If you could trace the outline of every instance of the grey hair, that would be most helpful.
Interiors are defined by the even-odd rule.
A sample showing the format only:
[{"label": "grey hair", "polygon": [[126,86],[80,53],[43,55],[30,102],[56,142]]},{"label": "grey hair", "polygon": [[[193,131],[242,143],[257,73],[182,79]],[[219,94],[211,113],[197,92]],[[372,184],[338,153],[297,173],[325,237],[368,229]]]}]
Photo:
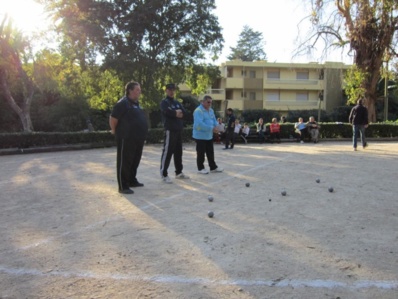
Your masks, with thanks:
[{"label": "grey hair", "polygon": [[212,97],[208,95],[205,95],[202,100],[202,101],[211,100],[212,100]]}]

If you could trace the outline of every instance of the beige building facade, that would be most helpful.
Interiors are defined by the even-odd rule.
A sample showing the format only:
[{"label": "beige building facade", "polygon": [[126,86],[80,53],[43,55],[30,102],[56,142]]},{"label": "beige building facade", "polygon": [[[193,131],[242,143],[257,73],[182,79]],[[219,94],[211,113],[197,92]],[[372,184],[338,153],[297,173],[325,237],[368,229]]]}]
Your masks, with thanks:
[{"label": "beige building facade", "polygon": [[246,62],[238,60],[224,62],[220,67],[221,77],[207,92],[213,99],[213,109],[217,111],[222,115],[227,108],[237,109],[242,111],[256,109],[276,110],[283,114],[290,110],[303,110],[318,109],[330,111],[334,108],[346,104],[343,94],[344,84],[344,74],[352,66],[339,62],[327,62],[323,64],[313,63],[275,63],[264,61]]}]

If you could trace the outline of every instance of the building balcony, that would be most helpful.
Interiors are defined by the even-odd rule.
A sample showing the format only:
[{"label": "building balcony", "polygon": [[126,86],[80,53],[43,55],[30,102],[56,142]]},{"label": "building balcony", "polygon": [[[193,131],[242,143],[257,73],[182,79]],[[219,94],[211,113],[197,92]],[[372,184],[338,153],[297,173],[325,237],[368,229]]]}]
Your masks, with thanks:
[{"label": "building balcony", "polygon": [[323,80],[274,80],[254,78],[225,78],[225,85],[226,89],[231,89],[254,90],[268,90],[272,89],[287,90],[321,90],[324,88],[324,84]]},{"label": "building balcony", "polygon": [[243,89],[244,87],[244,78],[226,78],[225,82],[227,90],[228,89]]},{"label": "building balcony", "polygon": [[207,89],[205,94],[211,96],[213,100],[221,100],[221,101],[225,100],[225,89],[209,89],[208,91]]},{"label": "building balcony", "polygon": [[286,101],[281,100],[283,101],[264,101],[264,107],[265,109],[278,110],[293,110],[314,109],[318,108],[319,102],[317,101],[292,101],[284,100]]},{"label": "building balcony", "polygon": [[323,90],[324,87],[323,80],[270,80],[266,79],[264,82],[264,89],[268,89],[275,90],[273,89],[286,90]]}]

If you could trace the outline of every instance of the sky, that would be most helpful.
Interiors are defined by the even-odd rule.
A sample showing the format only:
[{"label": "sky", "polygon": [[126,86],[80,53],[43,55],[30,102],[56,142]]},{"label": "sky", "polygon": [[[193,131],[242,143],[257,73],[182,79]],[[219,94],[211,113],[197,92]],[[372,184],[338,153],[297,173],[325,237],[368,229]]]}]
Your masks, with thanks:
[{"label": "sky", "polygon": [[[262,33],[265,43],[264,50],[267,55],[268,62],[295,62],[299,63],[333,61],[343,62],[348,64],[352,64],[352,59],[346,55],[342,55],[340,50],[328,54],[327,58],[322,58],[320,51],[311,57],[306,55],[293,58],[295,49],[298,47],[296,42],[298,35],[303,36],[310,27],[309,22],[302,22],[300,26],[301,32],[298,29],[298,25],[305,17],[309,15],[310,10],[309,1],[301,0],[278,0],[274,1],[258,0],[249,0],[239,1],[240,5],[232,5],[236,1],[226,0],[215,0],[217,8],[215,12],[223,29],[223,34],[225,42],[223,53],[218,61],[223,62],[230,53],[230,47],[235,47],[244,26],[247,25],[254,30]],[[319,50],[323,47],[319,44]]]},{"label": "sky", "polygon": [[[294,51],[297,47],[296,40],[298,35],[304,35],[306,26],[309,29],[309,23],[303,23],[299,26],[302,32],[299,32],[297,26],[308,14],[310,10],[309,4],[304,0],[279,0],[275,1],[263,0],[246,0],[242,1],[230,0],[215,0],[216,8],[213,12],[218,18],[220,26],[223,28],[224,44],[224,49],[220,57],[215,63],[220,64],[228,60],[227,57],[230,53],[230,47],[235,47],[245,24],[255,31],[261,32],[265,41],[264,50],[267,55],[268,62],[292,62],[299,63],[333,61],[343,62],[347,64],[352,64],[352,58],[341,54],[341,50],[329,54],[326,58],[321,55],[320,51],[314,55],[310,56],[306,55],[303,56],[293,57]],[[21,29],[28,33],[33,31],[42,29],[46,25],[45,16],[40,5],[31,0],[0,0],[0,20],[6,11],[12,16],[16,25]],[[318,49],[321,50],[321,44]]]}]

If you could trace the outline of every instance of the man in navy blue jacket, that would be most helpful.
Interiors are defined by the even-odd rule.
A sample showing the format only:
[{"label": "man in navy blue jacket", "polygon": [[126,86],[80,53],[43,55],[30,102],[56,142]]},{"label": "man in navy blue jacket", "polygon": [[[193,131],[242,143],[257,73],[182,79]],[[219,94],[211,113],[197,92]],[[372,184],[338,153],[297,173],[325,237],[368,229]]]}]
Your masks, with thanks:
[{"label": "man in navy blue jacket", "polygon": [[353,147],[355,152],[357,149],[357,140],[358,132],[360,133],[361,141],[363,148],[367,148],[367,143],[365,137],[365,130],[368,126],[368,112],[367,108],[363,105],[363,99],[359,99],[357,102],[357,105],[353,107],[351,111],[349,117],[349,121],[351,125],[352,123],[353,129]]},{"label": "man in navy blue jacket", "polygon": [[171,158],[173,155],[175,169],[176,179],[188,179],[189,177],[182,172],[183,168],[182,160],[183,148],[182,140],[183,120],[184,115],[186,112],[181,103],[177,101],[174,97],[176,87],[174,83],[166,84],[166,98],[163,99],[160,105],[164,129],[164,141],[161,159],[160,172],[162,179],[165,183],[173,183],[168,175],[168,168],[170,164]]},{"label": "man in navy blue jacket", "polygon": [[142,187],[144,185],[138,181],[136,177],[148,131],[148,122],[145,113],[141,108],[139,104],[139,97],[141,93],[141,88],[138,82],[132,81],[126,84],[125,91],[125,96],[116,103],[109,118],[109,122],[112,134],[115,134],[117,143],[117,177],[119,192],[125,194],[131,194],[135,192],[128,187]]}]

